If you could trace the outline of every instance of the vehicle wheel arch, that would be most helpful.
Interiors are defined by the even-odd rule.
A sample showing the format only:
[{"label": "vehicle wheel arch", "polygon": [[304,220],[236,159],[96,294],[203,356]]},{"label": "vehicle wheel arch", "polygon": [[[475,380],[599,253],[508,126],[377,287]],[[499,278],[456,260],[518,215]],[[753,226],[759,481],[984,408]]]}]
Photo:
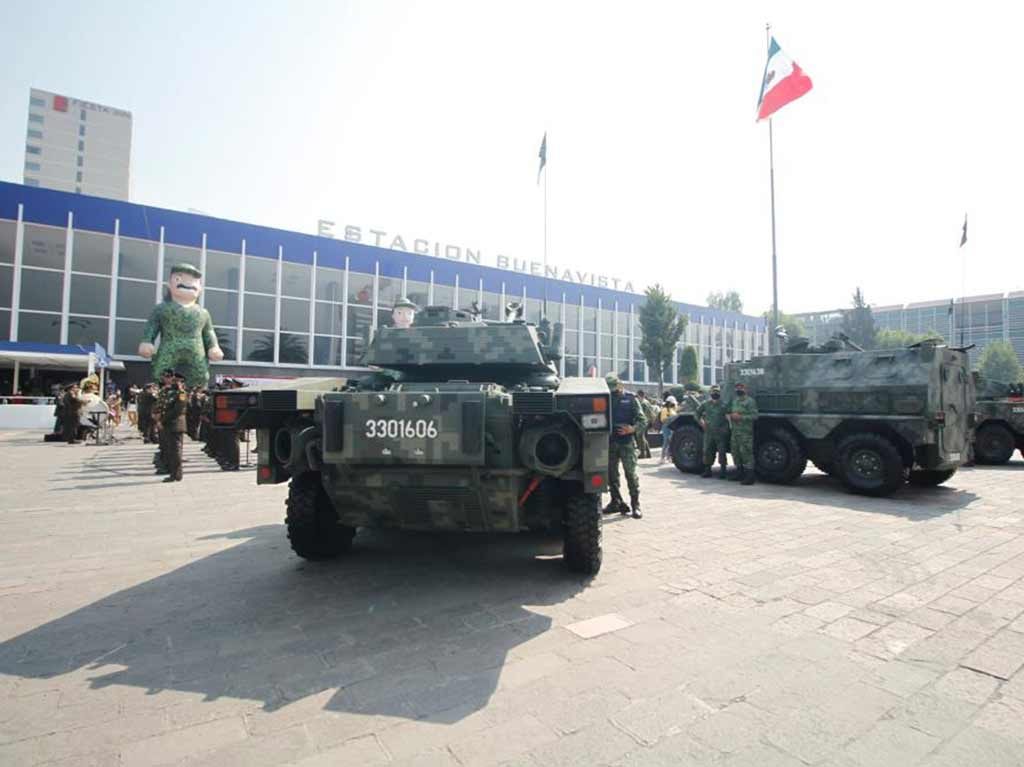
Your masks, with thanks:
[{"label": "vehicle wheel arch", "polygon": [[830,453],[835,461],[837,448],[843,439],[854,434],[867,433],[877,434],[886,438],[899,450],[905,468],[908,469],[914,465],[914,452],[913,447],[899,432],[886,422],[869,419],[846,419],[830,432],[826,440],[830,446]]}]

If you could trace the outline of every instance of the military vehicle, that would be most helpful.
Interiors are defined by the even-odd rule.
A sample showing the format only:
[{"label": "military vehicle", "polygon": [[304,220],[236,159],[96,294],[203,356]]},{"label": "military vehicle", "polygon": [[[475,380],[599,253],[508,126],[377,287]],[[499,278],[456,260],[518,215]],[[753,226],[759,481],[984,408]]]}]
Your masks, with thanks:
[{"label": "military vehicle", "polygon": [[978,420],[975,431],[974,456],[977,464],[998,465],[1008,463],[1016,449],[1024,453],[1024,383],[1009,384],[978,378],[977,406]]},{"label": "military vehicle", "polygon": [[597,573],[602,559],[600,494],[608,488],[609,392],[603,379],[559,378],[556,370],[562,325],[486,321],[473,312],[427,306],[410,328],[380,328],[362,360],[370,372],[328,392],[318,383],[304,389],[261,390],[246,408],[224,413],[243,402],[241,389],[215,401],[217,423],[252,423],[258,429],[258,484],[289,482],[286,521],[291,547],[300,557],[318,560],[346,553],[359,527],[480,532],[555,529],[562,533],[564,560],[572,572]]},{"label": "military vehicle", "polygon": [[[723,398],[731,400],[735,382],[744,382],[760,408],[754,436],[755,472],[766,482],[791,483],[803,473],[809,459],[822,471],[836,477],[852,492],[877,496],[890,495],[908,481],[913,485],[934,486],[947,481],[967,458],[970,430],[973,426],[975,393],[966,352],[927,341],[899,350],[864,351],[841,336],[820,347],[811,347],[804,338],[791,340],[783,354],[762,356],[726,365]],[[702,469],[702,430],[693,413],[674,418],[671,452],[676,467],[682,472],[699,473]]]}]

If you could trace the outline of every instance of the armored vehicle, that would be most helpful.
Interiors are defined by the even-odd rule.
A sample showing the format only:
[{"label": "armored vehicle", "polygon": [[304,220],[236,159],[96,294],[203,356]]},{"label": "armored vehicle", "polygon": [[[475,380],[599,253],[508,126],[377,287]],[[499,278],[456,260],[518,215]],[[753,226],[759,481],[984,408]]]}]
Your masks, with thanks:
[{"label": "armored vehicle", "polygon": [[1024,384],[1007,384],[979,378],[977,407],[978,420],[975,432],[974,451],[975,462],[979,464],[998,465],[1008,463],[1016,449],[1024,453]]},{"label": "armored vehicle", "polygon": [[260,391],[249,410],[223,416],[220,405],[230,406],[229,398],[216,402],[216,420],[254,423],[258,431],[258,484],[290,481],[286,519],[291,546],[299,556],[312,559],[336,557],[349,549],[358,527],[481,532],[556,529],[562,533],[564,560],[571,571],[592,574],[599,570],[602,558],[600,496],[608,488],[609,392],[603,379],[559,378],[554,367],[560,345],[561,325],[484,321],[476,313],[428,306],[410,328],[380,328],[362,360],[370,371],[333,391],[319,391],[311,400],[298,389],[284,407],[285,391]]},{"label": "armored vehicle", "polygon": [[[760,480],[777,483],[792,483],[803,473],[809,459],[821,470],[840,479],[851,492],[880,496],[891,494],[906,482],[930,487],[947,481],[967,458],[970,430],[973,426],[975,392],[966,352],[928,341],[898,350],[864,351],[840,337],[821,347],[811,347],[803,338],[789,343],[784,354],[763,356],[726,365],[723,397],[729,402],[735,382],[744,382],[757,403],[760,415],[755,424],[754,443],[755,471]],[[670,452],[679,471],[694,473],[701,471],[703,430],[693,414],[681,414],[670,425],[674,432]]]}]

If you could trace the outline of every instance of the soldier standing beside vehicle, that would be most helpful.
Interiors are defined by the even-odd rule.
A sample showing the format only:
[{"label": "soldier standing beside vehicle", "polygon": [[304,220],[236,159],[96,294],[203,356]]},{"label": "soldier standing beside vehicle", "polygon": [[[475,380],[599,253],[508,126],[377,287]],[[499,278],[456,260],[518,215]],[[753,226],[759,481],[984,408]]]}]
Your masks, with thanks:
[{"label": "soldier standing beside vehicle", "polygon": [[168,475],[163,482],[182,481],[183,438],[187,428],[188,395],[184,387],[184,375],[175,372],[171,383],[162,390],[160,398],[161,426],[161,449],[163,463],[167,470]]},{"label": "soldier standing beside vehicle", "polygon": [[634,437],[639,459],[648,459],[652,457],[647,437],[647,433],[646,429],[647,425],[653,422],[655,415],[654,409],[643,390],[639,390],[636,394],[636,398],[642,410],[646,423],[643,429],[639,429],[634,433]]},{"label": "soldier standing beside vehicle", "polygon": [[[612,429],[609,447],[609,489],[613,498],[603,511],[607,514],[617,511],[624,515],[632,512],[632,516],[638,519],[642,517],[639,498],[639,484],[637,474],[637,450],[634,440],[635,433],[646,428],[647,422],[639,402],[634,394],[624,391],[621,382],[616,375],[610,374],[605,378],[611,393],[611,407]],[[623,500],[620,490],[619,465],[621,461],[632,503],[628,507]]]},{"label": "soldier standing beside vehicle", "polygon": [[729,439],[729,425],[728,412],[726,406],[722,401],[719,386],[711,386],[709,399],[699,405],[696,411],[696,416],[703,430],[703,455],[704,471],[701,476],[706,479],[712,477],[712,469],[717,454],[720,467],[719,479],[727,479],[727,463],[726,450]]},{"label": "soldier standing beside vehicle", "polygon": [[754,423],[758,416],[758,410],[755,400],[747,394],[745,384],[738,382],[735,386],[734,395],[728,416],[732,430],[730,446],[733,458],[738,468],[738,477],[744,485],[751,485],[755,483],[753,444]]}]

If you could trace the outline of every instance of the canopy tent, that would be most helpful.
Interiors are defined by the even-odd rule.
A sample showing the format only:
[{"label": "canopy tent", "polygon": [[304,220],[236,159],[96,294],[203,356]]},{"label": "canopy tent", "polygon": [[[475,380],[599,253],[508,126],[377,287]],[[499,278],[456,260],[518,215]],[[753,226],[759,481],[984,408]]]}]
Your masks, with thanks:
[{"label": "canopy tent", "polygon": [[15,372],[13,386],[17,387],[18,375],[21,366],[26,366],[47,369],[79,370],[88,371],[91,367],[98,372],[104,369],[121,371],[125,369],[123,362],[110,359],[103,347],[98,344],[92,346],[3,341],[0,345],[0,364],[12,362]]}]

